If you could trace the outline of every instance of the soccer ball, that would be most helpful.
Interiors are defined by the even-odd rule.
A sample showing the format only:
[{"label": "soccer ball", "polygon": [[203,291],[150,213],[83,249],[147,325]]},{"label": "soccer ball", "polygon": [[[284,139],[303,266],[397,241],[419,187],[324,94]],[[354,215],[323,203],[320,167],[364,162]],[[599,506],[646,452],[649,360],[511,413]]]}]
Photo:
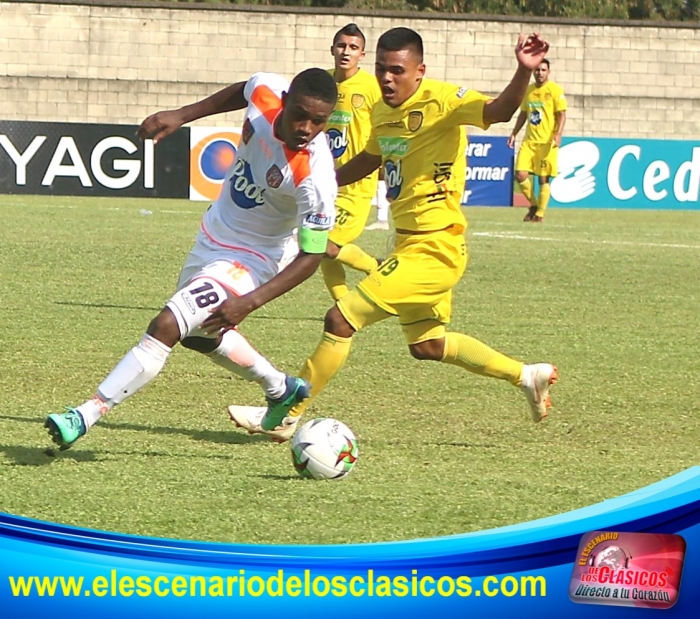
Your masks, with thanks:
[{"label": "soccer ball", "polygon": [[300,476],[305,478],[322,479],[340,479],[349,474],[354,467],[359,454],[357,442],[354,433],[343,423],[333,418],[317,418],[306,423],[295,434],[291,442],[291,453],[293,465]]}]

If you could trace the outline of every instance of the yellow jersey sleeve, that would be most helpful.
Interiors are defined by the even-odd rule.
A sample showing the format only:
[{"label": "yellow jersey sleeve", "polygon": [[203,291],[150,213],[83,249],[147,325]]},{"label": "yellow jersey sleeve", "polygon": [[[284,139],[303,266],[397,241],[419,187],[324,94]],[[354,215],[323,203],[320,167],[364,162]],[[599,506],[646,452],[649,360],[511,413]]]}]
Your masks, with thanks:
[{"label": "yellow jersey sleeve", "polygon": [[493,98],[476,91],[463,88],[458,88],[455,86],[452,95],[448,91],[444,100],[445,108],[445,119],[454,126],[469,125],[478,127],[482,129],[487,129],[490,125],[484,122],[484,108],[486,103]]}]

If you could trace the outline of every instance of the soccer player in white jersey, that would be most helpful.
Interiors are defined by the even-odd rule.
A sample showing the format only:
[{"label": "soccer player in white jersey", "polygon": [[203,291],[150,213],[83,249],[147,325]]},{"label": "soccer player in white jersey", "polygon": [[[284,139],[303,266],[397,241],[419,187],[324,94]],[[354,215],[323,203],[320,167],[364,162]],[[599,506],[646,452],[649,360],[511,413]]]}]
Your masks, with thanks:
[{"label": "soccer player in white jersey", "polygon": [[[110,410],[153,380],[162,369],[176,342],[208,356],[215,363],[248,380],[260,383],[271,407],[288,406],[309,396],[309,383],[279,371],[230,325],[238,325],[248,314],[303,282],[315,272],[326,250],[329,229],[333,228],[337,190],[333,158],[323,131],[336,103],[337,89],[332,76],[322,69],[309,69],[297,75],[290,84],[278,75],[259,73],[198,102],[179,109],[160,112],[145,119],[139,129],[139,137],[153,136],[156,143],[187,122],[222,112],[246,108],[241,141],[234,164],[228,172],[219,197],[205,213],[196,241],[182,268],[176,292],[150,324],[140,342],[130,350],[84,404],[48,416],[44,424],[53,440],[62,450],[69,447]],[[297,227],[299,253],[281,272],[279,266],[287,242]]]}]

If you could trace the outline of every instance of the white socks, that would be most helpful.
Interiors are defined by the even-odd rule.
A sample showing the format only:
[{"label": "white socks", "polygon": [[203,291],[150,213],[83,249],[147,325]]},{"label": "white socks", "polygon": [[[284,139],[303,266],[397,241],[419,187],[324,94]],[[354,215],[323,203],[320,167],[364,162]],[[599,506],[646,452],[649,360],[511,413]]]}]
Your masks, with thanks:
[{"label": "white socks", "polygon": [[171,349],[150,335],[145,334],[139,344],[129,351],[99,386],[96,394],[92,399],[77,407],[83,418],[88,429],[98,421],[100,417],[132,395],[156,377],[164,366]]},{"label": "white socks", "polygon": [[269,398],[276,399],[282,396],[286,388],[286,375],[275,368],[269,361],[253,348],[247,340],[236,330],[229,330],[224,333],[222,341],[218,348],[209,355],[210,359],[222,367],[249,381],[259,383]]}]

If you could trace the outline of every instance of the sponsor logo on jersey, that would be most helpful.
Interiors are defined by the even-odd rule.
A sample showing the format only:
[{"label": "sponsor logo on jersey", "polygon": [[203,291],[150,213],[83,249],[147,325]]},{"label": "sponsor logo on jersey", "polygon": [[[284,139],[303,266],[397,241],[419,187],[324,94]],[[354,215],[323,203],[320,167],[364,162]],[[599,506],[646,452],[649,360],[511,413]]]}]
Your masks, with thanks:
[{"label": "sponsor logo on jersey", "polygon": [[334,110],[330,116],[327,124],[330,126],[345,126],[350,124],[352,119],[352,113],[341,110]]},{"label": "sponsor logo on jersey", "polygon": [[274,188],[278,188],[281,184],[283,180],[283,175],[281,171],[277,165],[272,165],[268,170],[266,174],[266,181],[269,187]]},{"label": "sponsor logo on jersey", "polygon": [[249,163],[241,158],[237,158],[234,164],[232,175],[230,181],[230,194],[233,201],[236,205],[242,208],[248,209],[264,204],[264,195],[265,188],[255,184]]},{"label": "sponsor logo on jersey", "polygon": [[540,112],[536,110],[534,110],[530,112],[529,118],[529,122],[530,124],[535,126],[539,125],[542,121],[542,118]]},{"label": "sponsor logo on jersey", "polygon": [[393,155],[403,156],[409,151],[409,140],[405,138],[379,137],[378,141],[381,153],[383,157],[387,157]]},{"label": "sponsor logo on jersey", "polygon": [[417,131],[422,126],[423,122],[423,116],[422,112],[418,111],[410,111],[408,118],[408,128],[413,132]]},{"label": "sponsor logo on jersey", "polygon": [[342,131],[333,127],[327,131],[326,136],[329,148],[334,159],[336,159],[343,155],[347,149],[348,144],[347,137],[347,127],[343,127]]},{"label": "sponsor logo on jersey", "polygon": [[358,108],[362,106],[365,102],[365,96],[361,94],[353,94],[351,98],[351,103],[353,107]]},{"label": "sponsor logo on jersey", "polygon": [[384,164],[384,178],[387,188],[386,198],[390,201],[395,200],[400,195],[403,181],[402,174],[402,164],[401,159],[395,162],[391,160],[386,160]]},{"label": "sponsor logo on jersey", "polygon": [[306,216],[305,221],[306,223],[318,226],[325,227],[330,227],[332,219],[331,216],[317,213],[313,213]]},{"label": "sponsor logo on jersey", "polygon": [[254,133],[254,129],[250,120],[251,119],[246,119],[242,128],[241,137],[244,144],[247,145],[252,137]]}]

